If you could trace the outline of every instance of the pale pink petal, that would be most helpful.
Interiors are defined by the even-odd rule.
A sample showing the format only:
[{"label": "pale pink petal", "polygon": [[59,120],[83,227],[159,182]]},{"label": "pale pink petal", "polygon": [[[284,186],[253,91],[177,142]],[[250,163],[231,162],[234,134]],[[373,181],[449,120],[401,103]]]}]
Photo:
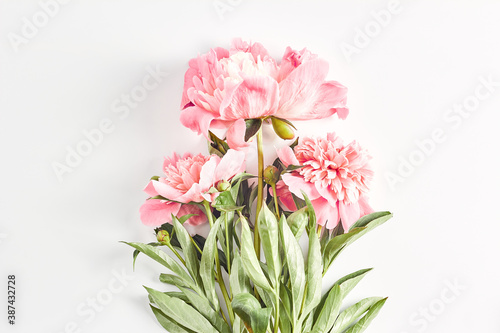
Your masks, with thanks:
[{"label": "pale pink petal", "polygon": [[316,199],[311,201],[315,212],[317,224],[323,226],[327,223],[329,216],[330,212],[329,212],[332,208],[328,202],[328,201],[322,198],[321,198]]},{"label": "pale pink petal", "polygon": [[344,230],[349,230],[352,225],[359,219],[360,215],[360,210],[359,203],[357,202],[348,204],[341,202],[339,202],[339,212],[342,224]]},{"label": "pale pink petal", "polygon": [[348,109],[346,108],[347,88],[336,81],[329,81],[324,83],[319,87],[314,105],[307,119],[317,119],[326,118],[334,114],[339,110],[341,110],[339,117],[344,120],[348,113]]},{"label": "pale pink petal", "polygon": [[284,165],[286,168],[290,165],[300,165],[300,164],[295,155],[292,149],[288,146],[285,146],[281,148],[276,150],[277,152],[278,157]]},{"label": "pale pink petal", "polygon": [[235,175],[244,171],[245,169],[245,153],[241,151],[233,150],[235,149],[229,149],[223,157],[217,167],[215,173],[215,181],[225,180],[229,180]]},{"label": "pale pink petal", "polygon": [[208,137],[208,132],[211,122],[215,118],[216,114],[209,111],[203,109],[197,106],[192,106],[187,108],[181,112],[180,120],[183,125],[198,133],[198,134],[202,134],[206,137]]},{"label": "pale pink petal", "polygon": [[280,95],[280,104],[276,116],[290,120],[306,120],[311,118],[313,108],[317,99],[318,89],[324,81],[328,71],[328,63],[320,59],[314,59],[303,64],[290,73],[279,85]]},{"label": "pale pink petal", "polygon": [[151,197],[157,196],[158,194],[158,193],[155,189],[153,184],[151,180],[146,186],[144,189],[144,193],[145,192]]},{"label": "pale pink petal", "polygon": [[247,77],[241,82],[233,88],[228,91],[226,96],[222,102],[220,112],[222,120],[232,120],[257,118],[272,115],[276,112],[278,106],[279,96],[279,90],[277,82],[272,78],[264,76],[257,76],[255,77]]},{"label": "pale pink petal", "polygon": [[250,143],[245,141],[246,124],[244,119],[239,119],[232,124],[229,128],[226,134],[226,139],[227,143],[231,149],[244,150],[250,146]]},{"label": "pale pink petal", "polygon": [[368,198],[365,196],[363,196],[359,198],[358,202],[360,209],[360,217],[370,214],[374,212],[373,208],[368,204]]},{"label": "pale pink petal", "polygon": [[303,198],[302,191],[304,191],[310,200],[314,200],[320,197],[320,195],[316,189],[315,185],[304,180],[304,178],[294,173],[286,173],[282,175],[283,182],[288,186],[290,191],[298,197],[302,199]]},{"label": "pale pink petal", "polygon": [[165,198],[176,201],[178,201],[177,198],[183,194],[182,192],[176,189],[175,189],[168,185],[162,182],[153,180],[150,183],[153,185],[154,189],[157,193]]},{"label": "pale pink petal", "polygon": [[220,157],[216,156],[217,155],[212,155],[209,160],[203,166],[200,173],[200,178],[199,183],[202,190],[202,192],[204,192],[208,191],[210,187],[214,184],[215,180],[215,173],[217,166],[220,162]]},{"label": "pale pink petal", "polygon": [[334,191],[329,189],[329,188],[322,185],[321,182],[317,182],[316,181],[315,186],[320,195],[328,201],[331,206],[335,206],[338,200],[337,196]]},{"label": "pale pink petal", "polygon": [[330,204],[330,208],[328,212],[328,221],[326,225],[326,228],[330,230],[335,228],[338,224],[340,220],[339,207],[339,202],[336,202],[336,204],[332,206]]},{"label": "pale pink petal", "polygon": [[173,202],[155,199],[146,200],[140,208],[140,217],[143,224],[154,227],[159,226],[172,220],[171,216],[172,214],[176,215],[181,207],[181,204]]},{"label": "pale pink petal", "polygon": [[192,185],[192,186],[187,192],[180,196],[176,198],[176,201],[183,203],[189,203],[193,202],[198,203],[203,202],[204,199],[202,195],[205,189],[202,189],[200,185],[196,183]]},{"label": "pale pink petal", "polygon": [[287,47],[283,56],[280,64],[280,68],[278,78],[278,83],[284,79],[294,70],[303,63],[313,59],[317,59],[317,55],[313,54],[305,48],[299,52],[290,48],[292,47]]}]

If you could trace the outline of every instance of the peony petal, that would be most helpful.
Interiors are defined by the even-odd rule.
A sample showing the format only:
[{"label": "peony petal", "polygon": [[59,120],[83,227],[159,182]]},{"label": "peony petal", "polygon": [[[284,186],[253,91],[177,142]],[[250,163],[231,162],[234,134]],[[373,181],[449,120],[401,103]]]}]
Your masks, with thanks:
[{"label": "peony petal", "polygon": [[143,191],[147,193],[150,197],[153,197],[158,195],[158,193],[155,189],[153,183],[152,185],[152,181],[150,181],[146,186]]},{"label": "peony petal", "polygon": [[212,120],[216,117],[215,113],[205,110],[197,106],[192,106],[187,108],[181,112],[180,120],[183,125],[196,132],[203,135],[208,138],[208,131]]},{"label": "peony petal", "polygon": [[153,180],[150,182],[153,186],[155,191],[160,195],[167,199],[169,199],[175,201],[179,201],[178,199],[183,193],[180,191],[162,182]]},{"label": "peony petal", "polygon": [[142,223],[148,226],[156,227],[168,222],[171,222],[171,216],[172,214],[176,215],[181,207],[181,204],[169,201],[160,200],[156,199],[150,199],[145,201],[140,208],[140,216]]},{"label": "peony petal", "polygon": [[282,175],[283,182],[288,186],[290,191],[298,197],[302,199],[303,197],[301,190],[304,191],[310,200],[314,200],[320,197],[320,195],[316,189],[314,184],[305,181],[303,177],[294,173],[286,173]]},{"label": "peony petal", "polygon": [[322,198],[321,198],[316,199],[311,201],[315,212],[316,217],[316,221],[318,225],[324,226],[327,222],[329,216],[329,212],[332,208],[328,202],[328,201]]},{"label": "peony petal", "polygon": [[360,217],[370,214],[374,212],[373,208],[368,204],[368,198],[365,196],[363,196],[359,198],[358,202],[360,209]]},{"label": "peony petal", "polygon": [[[285,183],[281,180],[276,183],[276,193],[282,206],[284,206],[285,210],[290,211],[296,211],[297,209],[295,202],[293,199],[292,193],[291,193]],[[272,188],[270,186],[269,190],[270,196],[274,196]]]},{"label": "peony petal", "polygon": [[253,77],[248,77],[232,88],[228,89],[227,94],[221,104],[220,114],[222,120],[232,120],[257,118],[272,115],[276,112],[278,106],[279,96],[279,90],[278,83],[272,78],[264,76],[257,76]]},{"label": "peony petal", "polygon": [[290,165],[300,165],[300,164],[295,155],[292,149],[289,146],[285,146],[281,148],[276,150],[277,152],[278,157],[285,166],[286,168]]},{"label": "peony petal", "polygon": [[245,153],[241,151],[230,149],[223,157],[220,162],[217,166],[215,172],[214,182],[222,180],[228,180],[238,173],[245,171]]},{"label": "peony petal", "polygon": [[342,225],[345,231],[349,230],[352,225],[360,218],[360,207],[358,202],[353,203],[349,204],[346,204],[342,202],[339,202],[339,211],[342,224]]},{"label": "peony petal", "polygon": [[347,92],[347,88],[339,83],[335,81],[329,81],[322,84],[319,88],[317,93],[317,97],[312,110],[311,115],[313,119],[320,119],[328,117],[334,114],[340,109],[341,111],[339,117],[344,120],[348,113],[348,109],[346,107]]},{"label": "peony petal", "polygon": [[328,69],[328,63],[320,59],[314,59],[303,64],[290,73],[279,85],[280,95],[280,104],[276,116],[290,120],[305,120],[313,118],[313,109],[317,98],[318,90],[327,75]]},{"label": "peony petal", "polygon": [[229,128],[226,134],[226,140],[228,144],[231,149],[241,150],[243,151],[250,146],[250,143],[245,141],[245,137],[244,139],[246,128],[246,124],[244,119],[239,119],[232,124]]},{"label": "peony petal", "polygon": [[331,206],[336,206],[338,200],[337,196],[334,191],[322,186],[321,182],[315,182],[315,186],[319,194],[328,201]]},{"label": "peony petal", "polygon": [[216,156],[217,155],[212,155],[208,161],[204,164],[201,170],[200,175],[199,185],[202,190],[202,192],[204,192],[208,191],[215,181],[215,171],[217,166],[220,162],[220,157]]}]

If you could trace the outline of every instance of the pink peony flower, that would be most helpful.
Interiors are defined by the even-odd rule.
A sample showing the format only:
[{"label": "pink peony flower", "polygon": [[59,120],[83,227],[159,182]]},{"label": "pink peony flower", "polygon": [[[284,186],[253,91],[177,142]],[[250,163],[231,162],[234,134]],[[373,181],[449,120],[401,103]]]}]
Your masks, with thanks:
[{"label": "pink peony flower", "polygon": [[232,125],[241,127],[241,120],[268,116],[272,115],[289,120],[302,120],[326,118],[336,113],[343,119],[347,116],[348,110],[345,105],[347,89],[336,81],[325,81],[328,70],[328,63],[305,49],[299,52],[288,47],[279,66],[260,43],[249,44],[236,38],[231,49],[216,48],[191,60],[185,76],[182,104],[181,122],[190,129],[206,136],[210,128],[226,128],[228,141],[232,148],[241,148],[242,140],[243,133],[237,130],[231,130]]},{"label": "pink peony flower", "polygon": [[328,229],[333,229],[341,220],[344,230],[348,230],[360,217],[373,212],[367,201],[368,184],[374,175],[367,162],[372,158],[355,142],[345,145],[342,140],[334,133],[329,133],[326,138],[312,138],[306,137],[299,139],[299,143],[293,150],[287,146],[278,150],[278,156],[285,165],[300,165],[304,167],[282,176],[283,182],[289,189],[282,187],[277,195],[286,199],[282,204],[289,209],[296,207],[287,198],[287,191],[289,191],[302,199],[302,190],[310,198],[316,213],[318,224],[324,226]]},{"label": "pink peony flower", "polygon": [[156,226],[171,221],[171,214],[182,216],[188,214],[198,214],[185,222],[191,225],[198,225],[206,221],[205,214],[196,206],[188,203],[199,203],[205,200],[213,201],[219,192],[208,191],[213,187],[217,188],[219,182],[231,180],[233,176],[245,170],[245,153],[230,149],[222,159],[218,155],[204,156],[200,154],[194,156],[188,152],[181,157],[175,153],[171,158],[165,158],[163,166],[165,177],[161,177],[157,180],[151,180],[143,191],[152,197],[160,196],[168,200],[158,199],[149,199],[142,206],[140,210],[142,223],[151,226]]}]

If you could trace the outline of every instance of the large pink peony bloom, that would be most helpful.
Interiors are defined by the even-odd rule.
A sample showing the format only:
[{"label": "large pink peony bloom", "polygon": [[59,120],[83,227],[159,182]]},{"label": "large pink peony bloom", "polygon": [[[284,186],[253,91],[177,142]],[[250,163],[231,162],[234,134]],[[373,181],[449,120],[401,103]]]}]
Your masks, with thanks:
[{"label": "large pink peony bloom", "polygon": [[209,190],[213,187],[217,188],[219,182],[231,180],[233,176],[245,170],[245,153],[230,149],[222,159],[218,155],[204,156],[200,154],[195,156],[188,153],[181,157],[177,154],[164,160],[163,169],[166,177],[161,177],[157,180],[151,180],[143,191],[152,197],[160,196],[168,200],[158,199],[150,199],[145,202],[140,209],[141,219],[144,224],[151,226],[156,226],[171,221],[171,214],[182,216],[188,214],[198,214],[185,222],[191,225],[198,225],[206,221],[205,215],[197,206],[188,203],[199,203],[205,200],[211,201],[219,194]]},{"label": "large pink peony bloom", "polygon": [[[333,133],[329,133],[326,138],[301,138],[298,145],[293,149],[286,147],[278,150],[278,156],[285,165],[300,165],[304,167],[282,176],[283,182],[277,196],[284,199],[282,203],[288,210],[296,207],[286,192],[289,191],[302,199],[302,190],[310,198],[316,213],[318,224],[324,226],[328,229],[333,229],[341,221],[344,230],[348,230],[360,217],[373,212],[367,201],[368,184],[374,175],[367,162],[372,158],[355,142],[344,145],[341,139]],[[283,185],[289,186],[287,190]]]},{"label": "large pink peony bloom", "polygon": [[279,66],[260,43],[249,44],[236,38],[231,49],[216,48],[191,60],[185,76],[182,104],[181,122],[190,129],[206,136],[210,128],[228,128],[227,136],[230,146],[238,149],[242,143],[242,132],[230,128],[234,126],[242,126],[243,119],[259,118],[271,115],[289,120],[304,120],[325,118],[337,113],[342,120],[349,112],[345,105],[347,89],[336,81],[325,81],[329,68],[328,63],[307,50],[295,51],[288,46]]}]

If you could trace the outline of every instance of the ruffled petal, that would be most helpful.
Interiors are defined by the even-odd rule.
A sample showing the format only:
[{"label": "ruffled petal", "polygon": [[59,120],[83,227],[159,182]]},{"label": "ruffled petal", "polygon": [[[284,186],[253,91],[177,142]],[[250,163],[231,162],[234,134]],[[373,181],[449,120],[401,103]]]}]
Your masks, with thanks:
[{"label": "ruffled petal", "polygon": [[272,78],[264,76],[254,76],[245,78],[240,83],[229,89],[226,96],[221,104],[220,114],[222,120],[232,120],[257,118],[272,115],[276,112],[279,100],[279,90],[278,83]]}]

